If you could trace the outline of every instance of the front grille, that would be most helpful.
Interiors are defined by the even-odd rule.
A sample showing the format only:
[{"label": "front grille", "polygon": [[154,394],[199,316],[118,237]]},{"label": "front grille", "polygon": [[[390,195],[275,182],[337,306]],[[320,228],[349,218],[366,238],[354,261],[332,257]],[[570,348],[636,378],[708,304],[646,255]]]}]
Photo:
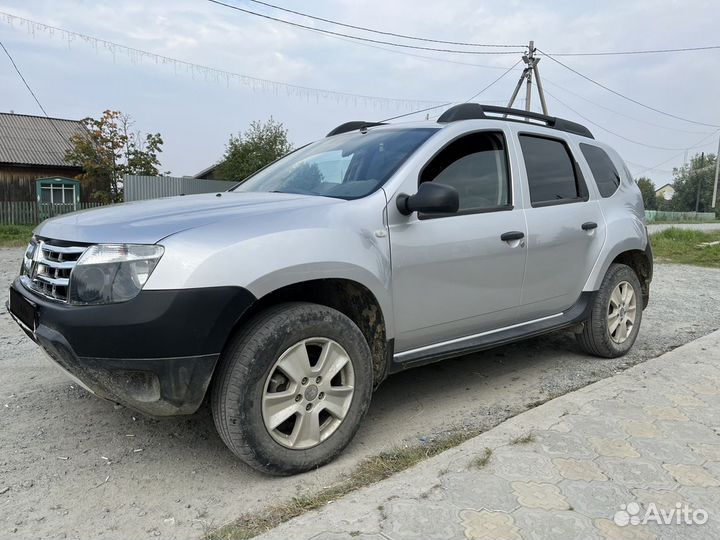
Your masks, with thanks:
[{"label": "front grille", "polygon": [[34,240],[27,249],[23,263],[23,274],[29,278],[29,285],[32,290],[46,297],[63,302],[68,302],[68,292],[70,274],[80,256],[86,250],[87,246],[68,245],[50,240]]}]

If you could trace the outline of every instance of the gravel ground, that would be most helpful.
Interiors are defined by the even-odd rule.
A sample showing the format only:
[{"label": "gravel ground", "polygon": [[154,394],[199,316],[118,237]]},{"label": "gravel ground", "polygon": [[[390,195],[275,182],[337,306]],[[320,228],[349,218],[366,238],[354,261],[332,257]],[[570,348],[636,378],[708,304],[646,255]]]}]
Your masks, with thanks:
[{"label": "gravel ground", "polygon": [[[611,375],[719,328],[720,270],[665,264],[657,265],[650,304],[634,349],[623,359],[601,360],[580,354],[571,334],[560,333],[417,369],[391,377],[379,389],[357,438],[337,461],[317,471],[290,478],[271,478],[255,472],[233,458],[215,433],[207,407],[188,418],[152,420],[89,395],[56,370],[2,309],[0,322],[0,538],[193,538],[236,517],[330,484],[346,475],[361,459],[400,444],[421,444],[457,426],[489,428],[541,401]],[[22,249],[0,249],[0,300],[5,303],[7,287],[18,270]]]}]

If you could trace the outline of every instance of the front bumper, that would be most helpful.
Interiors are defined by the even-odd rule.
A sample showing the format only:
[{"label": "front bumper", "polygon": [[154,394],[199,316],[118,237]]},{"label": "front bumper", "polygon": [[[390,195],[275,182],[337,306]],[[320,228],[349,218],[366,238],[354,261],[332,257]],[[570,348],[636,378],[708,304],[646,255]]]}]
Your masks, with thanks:
[{"label": "front bumper", "polygon": [[256,298],[244,288],[232,287],[158,291],[143,291],[135,298],[125,303],[96,306],[71,306],[44,299],[26,289],[18,279],[10,286],[34,307],[32,328],[8,308],[12,317],[35,342],[39,344],[58,365],[96,395],[152,416],[166,416],[190,414],[196,411],[202,403],[223,346],[238,320]]}]

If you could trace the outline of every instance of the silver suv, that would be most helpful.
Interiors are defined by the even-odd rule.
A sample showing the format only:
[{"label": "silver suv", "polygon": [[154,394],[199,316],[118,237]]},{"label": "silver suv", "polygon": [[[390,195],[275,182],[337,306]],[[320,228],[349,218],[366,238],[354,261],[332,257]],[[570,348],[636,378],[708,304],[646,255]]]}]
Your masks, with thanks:
[{"label": "silver suv", "polygon": [[373,390],[390,373],[561,329],[573,329],[583,350],[603,358],[624,355],[635,342],[648,298],[653,266],[640,192],[619,155],[576,122],[511,109],[465,104],[448,109],[437,121],[389,125],[352,121],[268,166],[227,192],[129,203],[49,219],[38,227],[10,292],[9,309],[16,321],[63,369],[94,394],[153,416],[192,414],[209,395],[216,428],[231,451],[253,467],[276,475],[311,470],[332,460],[351,440],[368,408]]}]

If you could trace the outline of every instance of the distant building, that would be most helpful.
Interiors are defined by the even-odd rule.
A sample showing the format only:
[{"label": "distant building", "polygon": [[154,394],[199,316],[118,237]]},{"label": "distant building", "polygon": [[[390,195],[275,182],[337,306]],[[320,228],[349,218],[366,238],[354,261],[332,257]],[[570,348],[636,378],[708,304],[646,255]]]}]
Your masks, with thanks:
[{"label": "distant building", "polygon": [[655,191],[656,196],[661,196],[664,200],[668,201],[672,199],[675,193],[675,191],[671,184],[667,183],[659,188]]},{"label": "distant building", "polygon": [[193,176],[193,178],[197,179],[216,180],[220,180],[216,175],[216,169],[219,164],[215,164],[210,166]]},{"label": "distant building", "polygon": [[71,147],[70,139],[73,135],[86,133],[81,121],[8,113],[0,113],[0,202],[33,201],[65,204],[81,202],[80,183],[73,178],[81,173],[83,169],[65,161],[65,154]]}]

